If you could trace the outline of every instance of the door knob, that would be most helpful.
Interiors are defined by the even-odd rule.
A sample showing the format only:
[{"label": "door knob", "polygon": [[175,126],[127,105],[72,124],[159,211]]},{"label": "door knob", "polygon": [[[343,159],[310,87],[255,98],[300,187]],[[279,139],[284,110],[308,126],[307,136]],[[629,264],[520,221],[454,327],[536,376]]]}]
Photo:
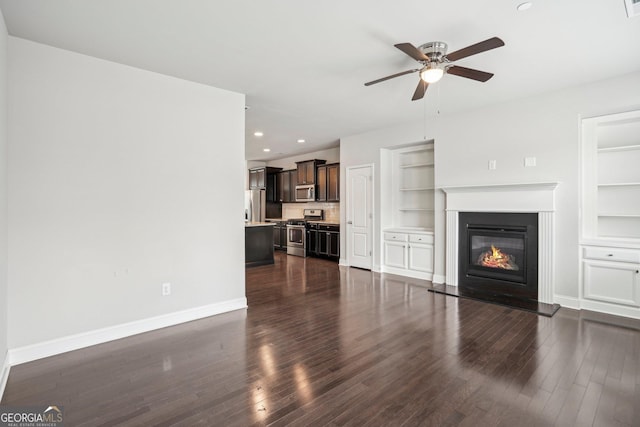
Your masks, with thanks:
[{"label": "door knob", "polygon": [[347,221],[347,224],[352,224],[352,221]]}]

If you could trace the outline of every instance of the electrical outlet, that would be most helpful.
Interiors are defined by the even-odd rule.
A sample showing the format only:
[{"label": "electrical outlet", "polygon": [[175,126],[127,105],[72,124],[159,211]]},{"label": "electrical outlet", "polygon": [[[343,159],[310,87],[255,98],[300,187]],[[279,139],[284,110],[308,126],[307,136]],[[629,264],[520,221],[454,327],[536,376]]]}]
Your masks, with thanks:
[{"label": "electrical outlet", "polygon": [[488,165],[488,169],[491,170],[495,170],[497,167],[497,161],[495,160],[489,160]]},{"label": "electrical outlet", "polygon": [[162,296],[167,296],[171,294],[171,284],[169,283],[163,283],[162,286]]}]

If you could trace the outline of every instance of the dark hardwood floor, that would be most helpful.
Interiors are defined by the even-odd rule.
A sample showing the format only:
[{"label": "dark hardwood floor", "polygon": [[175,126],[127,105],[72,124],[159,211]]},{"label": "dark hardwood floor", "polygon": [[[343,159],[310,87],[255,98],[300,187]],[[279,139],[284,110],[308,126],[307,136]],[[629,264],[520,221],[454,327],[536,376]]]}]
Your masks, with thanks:
[{"label": "dark hardwood floor", "polygon": [[207,425],[242,426],[260,424],[308,426],[312,425],[541,426],[640,426],[640,321],[562,309],[552,318],[491,304],[426,292],[427,282],[339,267],[333,262],[318,259],[290,257],[278,252],[275,265],[247,269],[248,310],[236,311],[12,367],[2,405],[64,405],[66,426],[128,425]]}]

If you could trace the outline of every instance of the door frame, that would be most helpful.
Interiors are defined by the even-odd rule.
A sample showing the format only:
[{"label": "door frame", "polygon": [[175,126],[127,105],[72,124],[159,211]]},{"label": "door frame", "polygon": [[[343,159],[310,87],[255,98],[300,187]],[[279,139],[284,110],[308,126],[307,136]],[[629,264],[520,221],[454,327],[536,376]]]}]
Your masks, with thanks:
[{"label": "door frame", "polygon": [[350,245],[348,216],[352,202],[350,188],[350,181],[352,170],[366,168],[370,168],[371,172],[371,203],[372,207],[371,218],[371,227],[370,270],[374,272],[374,258],[377,252],[376,247],[375,218],[376,220],[375,209],[375,193],[374,189],[375,179],[375,163],[368,163],[364,164],[356,165],[346,167],[345,192],[345,234],[342,239],[344,242],[345,251],[344,266],[350,266],[350,252],[349,243]]}]

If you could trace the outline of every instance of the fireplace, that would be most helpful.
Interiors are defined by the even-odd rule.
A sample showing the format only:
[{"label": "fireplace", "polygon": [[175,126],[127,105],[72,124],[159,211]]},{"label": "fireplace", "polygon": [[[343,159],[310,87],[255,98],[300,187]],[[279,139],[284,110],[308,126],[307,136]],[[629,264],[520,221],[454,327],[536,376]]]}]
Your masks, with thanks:
[{"label": "fireplace", "polygon": [[[536,312],[541,315],[552,316],[560,306],[554,303],[555,263],[555,192],[558,182],[541,182],[537,183],[474,185],[441,187],[446,194],[446,239],[445,274],[439,283],[434,275],[434,287],[433,292],[484,300]],[[469,275],[459,267],[463,259],[460,253],[460,234],[464,231],[459,217],[467,213],[488,213],[511,214],[524,212],[538,219],[527,225],[527,243],[524,247],[527,255],[524,278],[526,283],[522,283],[512,279],[515,274],[493,271],[511,276],[508,281],[503,277],[478,278],[478,272],[484,273],[488,270],[479,269]],[[474,224],[489,225],[488,233],[503,230],[507,231],[520,224],[502,223],[502,227],[493,222],[481,221],[473,221]],[[495,290],[491,290],[491,286],[516,298],[508,297],[506,301],[499,299]],[[537,250],[530,246],[532,239],[536,240]],[[530,289],[525,289],[531,286],[537,286],[537,295]],[[528,227],[537,227],[537,232]],[[466,257],[470,260],[470,255],[466,251]],[[506,238],[516,236],[507,234]],[[477,296],[478,292],[486,292]]]},{"label": "fireplace", "polygon": [[534,301],[538,301],[538,213],[487,212],[459,212],[458,252],[459,280],[458,286],[461,292],[478,296],[524,299]]}]

